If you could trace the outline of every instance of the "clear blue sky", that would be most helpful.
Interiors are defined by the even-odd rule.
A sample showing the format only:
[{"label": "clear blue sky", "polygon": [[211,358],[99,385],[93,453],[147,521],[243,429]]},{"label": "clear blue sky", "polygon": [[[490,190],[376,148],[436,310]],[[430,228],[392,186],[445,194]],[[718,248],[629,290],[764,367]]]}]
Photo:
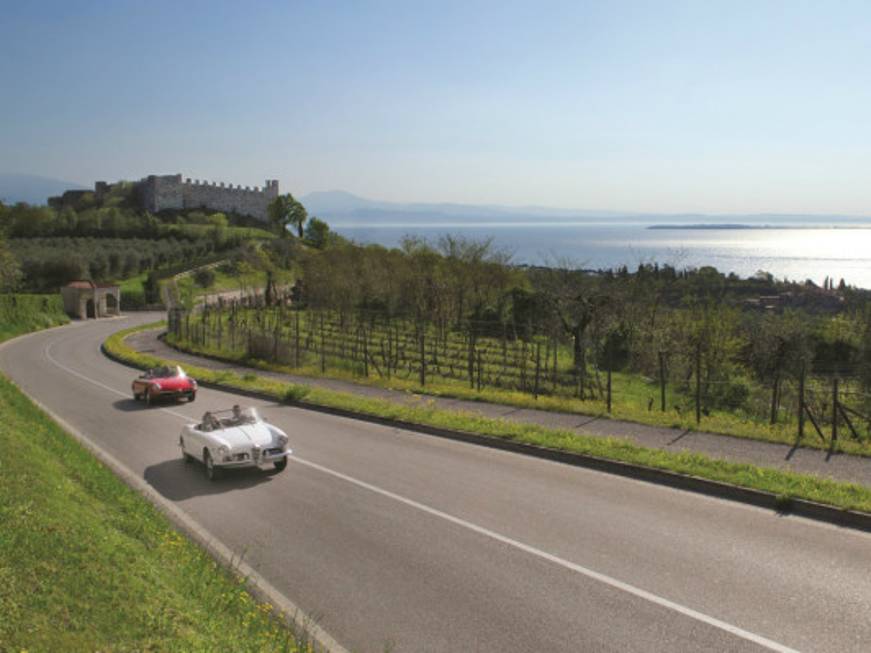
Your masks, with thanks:
[{"label": "clear blue sky", "polygon": [[871,214],[871,2],[847,2],[479,2],[30,2],[0,1],[0,171],[34,173],[82,182],[177,172],[193,177],[253,185],[274,176],[292,193],[341,188],[370,198],[404,201],[443,201],[666,212],[801,212]]}]

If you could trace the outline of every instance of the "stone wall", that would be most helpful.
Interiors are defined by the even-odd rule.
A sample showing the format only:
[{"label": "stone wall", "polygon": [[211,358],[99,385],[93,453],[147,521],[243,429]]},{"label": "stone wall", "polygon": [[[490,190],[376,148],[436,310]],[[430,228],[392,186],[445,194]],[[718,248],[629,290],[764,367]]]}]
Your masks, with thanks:
[{"label": "stone wall", "polygon": [[156,212],[166,209],[204,209],[216,211],[233,212],[254,217],[264,221],[268,221],[267,208],[271,201],[279,195],[278,180],[266,180],[266,184],[263,188],[257,187],[252,188],[236,185],[187,179],[183,181],[181,174],[160,176],[150,175],[138,184],[144,208],[152,212]]},{"label": "stone wall", "polygon": [[267,207],[278,195],[278,180],[267,180],[264,188],[227,185],[220,183],[187,179],[182,186],[184,208],[188,209],[205,208],[227,212],[232,212],[255,217],[264,221],[268,221]]},{"label": "stone wall", "polygon": [[184,208],[181,173],[176,175],[151,175],[140,181],[138,185],[144,208],[151,212],[157,212],[166,209],[174,209],[179,210]]}]

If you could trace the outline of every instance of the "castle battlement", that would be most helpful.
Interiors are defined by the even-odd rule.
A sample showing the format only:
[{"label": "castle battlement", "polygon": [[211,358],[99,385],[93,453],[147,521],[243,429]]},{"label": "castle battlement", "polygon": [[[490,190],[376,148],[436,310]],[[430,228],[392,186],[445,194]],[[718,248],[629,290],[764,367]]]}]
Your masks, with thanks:
[{"label": "castle battlement", "polygon": [[174,175],[148,175],[137,184],[145,210],[156,212],[167,209],[202,209],[235,213],[252,216],[264,221],[268,220],[267,207],[279,194],[278,180],[268,179],[263,187],[253,187],[221,183],[213,181],[187,178],[183,180],[181,174]]}]

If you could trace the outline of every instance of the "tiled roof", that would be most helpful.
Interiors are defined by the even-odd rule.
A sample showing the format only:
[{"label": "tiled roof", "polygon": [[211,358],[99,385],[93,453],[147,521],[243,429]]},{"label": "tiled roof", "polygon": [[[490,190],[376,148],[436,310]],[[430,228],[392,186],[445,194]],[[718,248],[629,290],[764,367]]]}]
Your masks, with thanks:
[{"label": "tiled roof", "polygon": [[118,284],[102,283],[94,283],[93,281],[85,280],[78,280],[70,282],[66,287],[82,289],[105,288],[118,288]]}]

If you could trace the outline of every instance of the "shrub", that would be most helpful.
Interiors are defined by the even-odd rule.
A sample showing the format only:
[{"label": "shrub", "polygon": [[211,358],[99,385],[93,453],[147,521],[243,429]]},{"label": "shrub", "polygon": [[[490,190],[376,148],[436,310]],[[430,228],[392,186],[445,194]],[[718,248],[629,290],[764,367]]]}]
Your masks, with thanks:
[{"label": "shrub", "polygon": [[211,268],[203,267],[194,271],[193,278],[197,285],[203,288],[207,288],[214,284],[216,277],[215,273]]}]

